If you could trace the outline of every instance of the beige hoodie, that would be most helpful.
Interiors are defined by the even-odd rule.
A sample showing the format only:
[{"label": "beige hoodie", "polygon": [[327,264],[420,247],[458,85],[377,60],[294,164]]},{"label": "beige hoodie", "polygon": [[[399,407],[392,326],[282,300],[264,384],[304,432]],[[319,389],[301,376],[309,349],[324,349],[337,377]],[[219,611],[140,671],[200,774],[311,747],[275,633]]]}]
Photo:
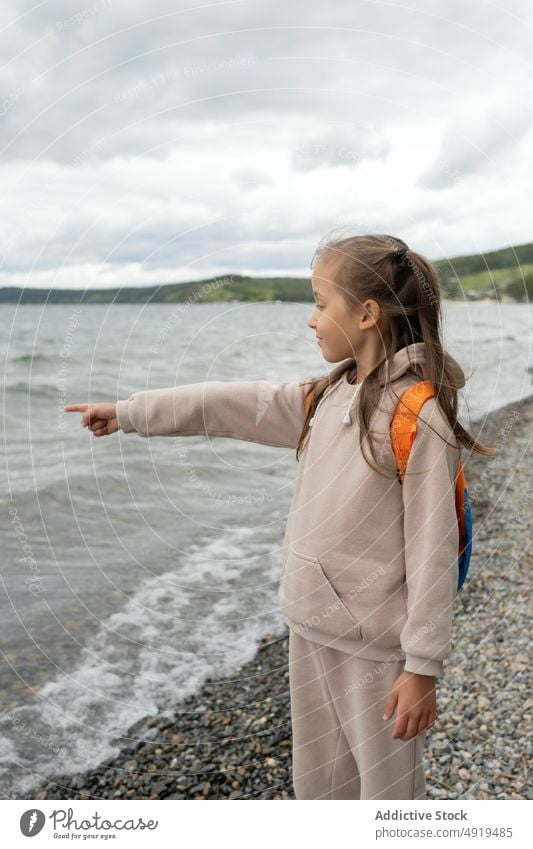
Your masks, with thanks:
[{"label": "beige hoodie", "polygon": [[[371,660],[405,660],[405,671],[438,676],[451,649],[452,608],[457,586],[458,531],[454,483],[460,457],[455,436],[433,397],[425,401],[420,414],[431,427],[420,419],[403,484],[370,468],[360,450],[356,408],[359,387],[348,383],[346,372],[319,403],[300,458],[292,502],[283,543],[283,557],[278,600],[288,627],[307,638]],[[118,425],[125,432],[137,432],[140,436],[199,435],[227,437],[274,446],[296,448],[305,418],[305,395],[308,390],[303,379],[276,384],[265,380],[231,382],[211,381],[138,392],[117,403]],[[414,343],[397,352],[389,363],[389,378],[398,396],[409,386],[426,377],[424,343]],[[380,405],[371,422],[379,465],[392,473],[397,469],[389,435],[390,420],[397,401],[383,381]],[[460,382],[464,386],[464,372],[454,360]],[[435,428],[451,445],[447,445],[431,428]]]}]

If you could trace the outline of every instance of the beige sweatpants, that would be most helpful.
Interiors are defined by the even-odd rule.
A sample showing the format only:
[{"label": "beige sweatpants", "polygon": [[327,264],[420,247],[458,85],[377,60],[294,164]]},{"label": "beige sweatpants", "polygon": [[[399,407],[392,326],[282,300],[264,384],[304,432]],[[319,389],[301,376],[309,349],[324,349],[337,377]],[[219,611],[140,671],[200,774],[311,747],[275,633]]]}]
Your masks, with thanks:
[{"label": "beige sweatpants", "polygon": [[292,727],[293,782],[296,800],[326,799],[341,800],[364,799],[418,800],[426,798],[426,785],[423,764],[425,731],[406,741],[392,738],[397,713],[388,721],[381,719],[393,683],[403,670],[404,661],[385,662],[362,659],[319,644],[290,631],[289,640],[289,673]]}]

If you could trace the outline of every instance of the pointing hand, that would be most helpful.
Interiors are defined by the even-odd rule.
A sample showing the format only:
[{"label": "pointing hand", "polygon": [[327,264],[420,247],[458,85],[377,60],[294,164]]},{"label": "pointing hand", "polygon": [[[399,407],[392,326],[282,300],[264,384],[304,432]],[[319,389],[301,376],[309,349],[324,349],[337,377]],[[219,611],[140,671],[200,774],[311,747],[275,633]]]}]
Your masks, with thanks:
[{"label": "pointing hand", "polygon": [[83,415],[80,423],[82,427],[88,427],[95,436],[109,435],[119,430],[116,412],[116,403],[98,403],[90,404],[84,403],[64,406],[64,411],[69,412],[81,412]]}]

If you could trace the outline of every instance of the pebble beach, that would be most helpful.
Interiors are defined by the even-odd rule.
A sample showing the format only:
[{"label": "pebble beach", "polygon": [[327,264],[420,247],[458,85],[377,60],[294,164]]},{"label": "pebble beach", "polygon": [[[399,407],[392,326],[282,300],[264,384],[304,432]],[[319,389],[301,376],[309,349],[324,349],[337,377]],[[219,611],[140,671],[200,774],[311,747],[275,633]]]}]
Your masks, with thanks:
[{"label": "pebble beach", "polygon": [[[462,456],[471,498],[474,527],[474,547],[468,578],[455,603],[454,649],[437,684],[438,718],[426,736],[425,761],[428,800],[467,799],[532,799],[529,767],[532,751],[531,725],[530,626],[528,602],[532,557],[529,545],[533,497],[530,480],[533,395],[489,414],[482,424],[468,427],[484,442],[502,450],[498,457]],[[143,718],[116,741],[121,753],[89,771],[67,776],[57,775],[28,791],[26,799],[261,799],[294,799],[291,770],[291,734],[287,636],[265,635],[255,657],[226,680],[207,679],[199,692],[176,705],[173,714]]]}]

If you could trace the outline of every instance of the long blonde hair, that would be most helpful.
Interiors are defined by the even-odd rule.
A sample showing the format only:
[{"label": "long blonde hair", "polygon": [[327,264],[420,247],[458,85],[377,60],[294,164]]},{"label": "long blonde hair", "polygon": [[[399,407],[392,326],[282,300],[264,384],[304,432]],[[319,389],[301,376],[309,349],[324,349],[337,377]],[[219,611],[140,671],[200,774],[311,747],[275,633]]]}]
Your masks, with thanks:
[{"label": "long blonde hair", "polygon": [[[318,260],[330,255],[336,257],[335,284],[342,292],[350,312],[369,298],[377,301],[385,317],[389,332],[383,336],[384,358],[366,377],[359,392],[358,418],[361,450],[368,463],[380,472],[374,444],[370,436],[370,421],[379,401],[382,382],[396,394],[387,378],[386,363],[395,353],[408,345],[419,342],[425,343],[427,377],[434,386],[438,405],[448,421],[459,445],[486,456],[493,456],[501,453],[497,448],[486,446],[474,438],[457,420],[458,390],[463,385],[452,358],[444,351],[442,339],[441,286],[436,269],[426,257],[410,249],[402,239],[382,234],[369,234],[341,238],[325,237],[316,249],[311,265],[313,269]],[[311,418],[324,392],[347,371],[356,369],[355,359],[344,362],[325,375],[308,382],[308,391],[313,390],[313,399],[305,420],[296,451],[296,459],[300,456]],[[364,452],[364,441],[369,441],[372,460],[368,460]]]}]

